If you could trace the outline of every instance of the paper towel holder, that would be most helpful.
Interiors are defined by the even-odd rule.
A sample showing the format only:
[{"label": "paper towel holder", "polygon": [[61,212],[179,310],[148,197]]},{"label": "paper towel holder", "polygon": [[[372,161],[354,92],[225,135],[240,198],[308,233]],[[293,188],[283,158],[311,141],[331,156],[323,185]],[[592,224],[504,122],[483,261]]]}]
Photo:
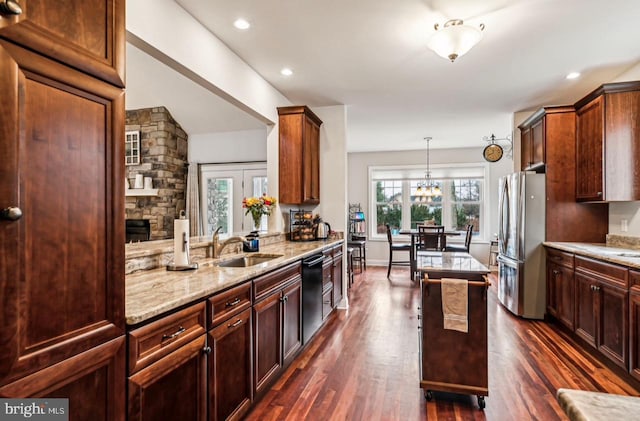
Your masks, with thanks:
[{"label": "paper towel holder", "polygon": [[[182,250],[186,255],[187,259],[187,265],[177,265],[173,264],[167,265],[166,269],[169,271],[180,271],[193,270],[198,269],[198,263],[191,263],[189,257],[189,242],[188,237],[186,232],[183,232],[181,244]],[[180,210],[179,219],[186,220],[186,215],[184,210]],[[174,256],[176,251],[174,250]]]}]

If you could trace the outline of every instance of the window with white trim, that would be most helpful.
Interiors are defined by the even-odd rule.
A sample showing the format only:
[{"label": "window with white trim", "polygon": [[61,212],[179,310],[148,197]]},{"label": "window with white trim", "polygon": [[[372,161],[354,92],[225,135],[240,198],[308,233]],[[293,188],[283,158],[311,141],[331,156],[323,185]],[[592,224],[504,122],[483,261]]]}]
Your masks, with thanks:
[{"label": "window with white trim", "polygon": [[[473,225],[473,239],[486,239],[485,218],[485,181],[488,177],[487,164],[452,164],[445,166],[432,165],[431,177],[433,184],[440,188],[442,195],[425,198],[416,195],[418,184],[424,182],[423,169],[417,166],[395,167],[369,167],[370,195],[370,230],[373,238],[386,239],[386,223],[395,235],[402,229],[414,229],[419,225],[426,223],[445,226],[446,231],[458,231],[463,234],[467,225]],[[464,240],[464,234],[459,239],[452,238],[451,241]]]}]

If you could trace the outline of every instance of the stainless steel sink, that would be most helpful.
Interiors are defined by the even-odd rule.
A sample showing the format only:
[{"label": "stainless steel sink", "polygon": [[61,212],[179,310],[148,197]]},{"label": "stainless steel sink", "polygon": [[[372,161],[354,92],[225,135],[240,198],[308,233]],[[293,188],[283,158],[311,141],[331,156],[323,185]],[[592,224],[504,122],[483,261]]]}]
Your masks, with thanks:
[{"label": "stainless steel sink", "polygon": [[256,253],[223,261],[217,264],[217,266],[224,267],[248,267],[257,265],[284,256],[281,254]]}]

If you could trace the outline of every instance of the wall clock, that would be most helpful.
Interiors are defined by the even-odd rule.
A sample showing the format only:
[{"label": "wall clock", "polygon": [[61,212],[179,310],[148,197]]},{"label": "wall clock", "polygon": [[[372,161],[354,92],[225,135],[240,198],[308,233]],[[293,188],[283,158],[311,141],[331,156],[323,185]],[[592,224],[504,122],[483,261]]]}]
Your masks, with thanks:
[{"label": "wall clock", "polygon": [[483,152],[483,156],[486,161],[491,162],[497,162],[502,158],[504,153],[503,149],[499,144],[491,143],[484,148]]}]

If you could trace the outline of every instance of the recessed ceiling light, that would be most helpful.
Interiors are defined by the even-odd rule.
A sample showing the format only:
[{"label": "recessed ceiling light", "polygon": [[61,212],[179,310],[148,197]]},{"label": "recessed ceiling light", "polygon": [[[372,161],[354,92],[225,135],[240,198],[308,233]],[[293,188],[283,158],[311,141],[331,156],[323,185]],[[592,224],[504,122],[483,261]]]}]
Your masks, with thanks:
[{"label": "recessed ceiling light", "polygon": [[293,71],[289,68],[284,67],[280,72],[282,75],[287,76],[291,76],[293,73]]},{"label": "recessed ceiling light", "polygon": [[566,79],[575,79],[579,77],[580,75],[580,73],[578,72],[570,72],[566,77]]},{"label": "recessed ceiling light", "polygon": [[250,23],[244,19],[240,18],[234,22],[234,26],[239,29],[244,30],[245,30],[250,28]]}]

